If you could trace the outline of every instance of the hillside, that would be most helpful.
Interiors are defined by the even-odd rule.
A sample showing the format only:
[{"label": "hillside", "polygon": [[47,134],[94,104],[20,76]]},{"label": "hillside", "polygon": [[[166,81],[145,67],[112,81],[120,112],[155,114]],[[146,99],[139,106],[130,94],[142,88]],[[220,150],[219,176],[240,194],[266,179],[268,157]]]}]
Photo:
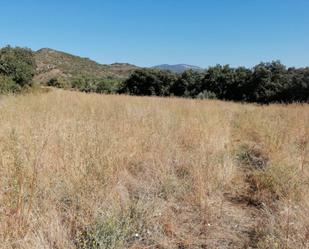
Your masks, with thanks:
[{"label": "hillside", "polygon": [[162,70],[166,70],[177,73],[183,73],[184,71],[192,69],[192,70],[197,71],[203,71],[203,69],[197,66],[190,65],[184,64],[171,65],[167,64],[161,64],[163,65],[159,65],[152,67]]},{"label": "hillside", "polygon": [[37,65],[37,72],[35,80],[40,83],[46,83],[49,79],[54,78],[58,78],[69,79],[75,76],[82,75],[99,78],[105,78],[122,79],[128,77],[131,72],[139,67],[129,64],[121,63],[117,63],[109,65],[100,64],[88,58],[85,58],[73,55],[63,52],[47,48],[43,48],[35,52],[35,57]]}]

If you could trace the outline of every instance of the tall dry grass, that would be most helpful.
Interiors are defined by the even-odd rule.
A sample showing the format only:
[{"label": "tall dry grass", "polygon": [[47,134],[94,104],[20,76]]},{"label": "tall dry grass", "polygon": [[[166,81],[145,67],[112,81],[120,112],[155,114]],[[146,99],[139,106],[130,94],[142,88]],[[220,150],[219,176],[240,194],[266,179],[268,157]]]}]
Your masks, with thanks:
[{"label": "tall dry grass", "polygon": [[250,248],[308,248],[309,238],[309,193],[308,189],[309,105],[281,105],[259,106],[220,102],[149,97],[108,96],[60,91],[55,91],[51,93],[2,98],[0,109],[0,248],[7,248]]}]

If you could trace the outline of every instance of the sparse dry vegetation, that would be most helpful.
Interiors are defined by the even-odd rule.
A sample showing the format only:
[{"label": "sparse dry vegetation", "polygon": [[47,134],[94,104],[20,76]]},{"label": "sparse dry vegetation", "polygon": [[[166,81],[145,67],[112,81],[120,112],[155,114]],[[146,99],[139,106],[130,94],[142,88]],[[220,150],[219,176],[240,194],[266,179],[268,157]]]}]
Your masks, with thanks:
[{"label": "sparse dry vegetation", "polygon": [[79,76],[86,76],[92,78],[121,80],[127,78],[133,71],[137,69],[136,66],[124,63],[115,63],[110,65],[106,65],[100,64],[87,58],[83,58],[59,51],[51,49],[45,48],[39,50],[35,52],[35,58],[37,66],[37,72],[35,77],[35,81],[43,84],[47,84],[51,79],[55,79],[59,80],[63,84],[70,84],[71,80]]},{"label": "sparse dry vegetation", "polygon": [[56,90],[52,92],[13,97],[8,96],[0,98],[0,248],[71,248],[84,249],[107,248],[259,248],[280,249],[309,248],[309,105],[303,104],[258,106],[249,104],[240,104],[217,101],[149,97],[109,96]]}]

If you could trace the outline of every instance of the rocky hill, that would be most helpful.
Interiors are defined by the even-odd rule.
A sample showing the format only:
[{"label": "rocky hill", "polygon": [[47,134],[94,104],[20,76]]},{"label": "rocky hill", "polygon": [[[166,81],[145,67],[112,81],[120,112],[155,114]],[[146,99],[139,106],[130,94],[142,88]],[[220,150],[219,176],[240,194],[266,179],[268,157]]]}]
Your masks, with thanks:
[{"label": "rocky hill", "polygon": [[52,78],[56,78],[69,79],[81,75],[98,78],[102,78],[123,79],[129,76],[131,72],[137,69],[138,67],[130,64],[122,63],[117,63],[109,65],[101,64],[87,58],[77,56],[67,53],[55,50],[48,48],[44,48],[35,52],[35,56],[37,67],[37,73],[35,77],[35,80],[40,83],[45,83]]}]

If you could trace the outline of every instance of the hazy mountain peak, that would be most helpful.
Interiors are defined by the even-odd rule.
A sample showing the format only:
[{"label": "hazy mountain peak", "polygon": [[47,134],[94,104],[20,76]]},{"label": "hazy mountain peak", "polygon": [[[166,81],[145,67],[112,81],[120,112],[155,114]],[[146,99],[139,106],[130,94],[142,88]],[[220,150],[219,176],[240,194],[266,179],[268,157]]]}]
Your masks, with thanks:
[{"label": "hazy mountain peak", "polygon": [[201,71],[204,70],[200,67],[192,65],[184,64],[178,64],[174,65],[166,64],[161,64],[163,65],[159,65],[152,67],[155,68],[163,70],[168,70],[177,73],[183,73],[184,71],[192,69],[193,70],[197,71]]}]

